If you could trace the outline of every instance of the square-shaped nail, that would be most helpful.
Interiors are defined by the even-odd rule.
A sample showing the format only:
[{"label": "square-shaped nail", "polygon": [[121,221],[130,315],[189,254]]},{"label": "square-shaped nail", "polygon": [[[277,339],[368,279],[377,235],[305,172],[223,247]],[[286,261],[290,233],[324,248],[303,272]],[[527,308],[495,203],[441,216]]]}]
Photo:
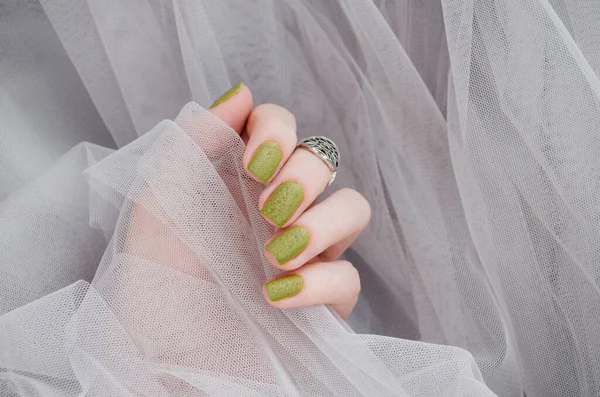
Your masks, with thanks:
[{"label": "square-shaped nail", "polygon": [[265,283],[264,287],[271,301],[275,302],[298,294],[303,288],[303,284],[304,284],[302,276],[296,274],[292,274],[275,279]]},{"label": "square-shaped nail", "polygon": [[290,228],[267,244],[266,249],[274,255],[280,265],[283,265],[300,254],[305,249],[309,242],[310,238],[310,234],[306,228],[299,226]]},{"label": "square-shaped nail", "polygon": [[267,183],[278,167],[282,159],[283,154],[280,146],[277,142],[271,141],[262,143],[255,152],[248,165],[248,170],[264,183]]},{"label": "square-shaped nail", "polygon": [[304,191],[301,185],[296,182],[284,182],[276,188],[276,189],[262,207],[261,213],[279,227],[282,227],[293,214],[303,201],[304,195]]}]

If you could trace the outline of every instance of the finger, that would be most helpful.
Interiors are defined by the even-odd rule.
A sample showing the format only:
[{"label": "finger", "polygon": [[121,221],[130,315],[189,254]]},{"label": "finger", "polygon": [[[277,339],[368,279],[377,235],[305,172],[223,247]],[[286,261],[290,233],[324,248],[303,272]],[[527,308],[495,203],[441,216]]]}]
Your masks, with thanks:
[{"label": "finger", "polygon": [[360,292],[360,279],[357,271],[348,261],[336,261],[332,262],[314,263],[302,267],[292,272],[281,275],[265,283],[263,290],[265,298],[271,305],[281,308],[289,308],[325,304],[329,304],[342,318],[347,319],[356,303]]},{"label": "finger", "polygon": [[[189,117],[183,120],[178,120],[180,128],[194,140],[211,160],[217,159],[231,152],[232,145],[236,145],[237,137],[231,134],[229,127],[237,132],[235,133],[241,134],[252,109],[252,95],[249,89],[241,83],[231,89],[215,102],[217,104],[207,112],[196,113]],[[225,123],[219,123],[215,121],[215,116],[221,119]],[[211,134],[206,134],[208,129]]]},{"label": "finger", "polygon": [[229,90],[213,103],[210,108],[209,111],[227,124],[240,135],[243,131],[252,109],[253,103],[252,95],[248,87],[242,83],[238,83]]},{"label": "finger", "polygon": [[265,255],[272,264],[285,270],[292,270],[298,268],[317,256],[322,260],[333,260],[338,258],[341,254],[365,228],[369,221],[371,212],[369,204],[361,194],[351,189],[341,189],[330,196],[322,202],[312,207],[301,215],[289,228],[279,231],[265,244]]},{"label": "finger", "polygon": [[296,134],[296,122],[294,117],[286,108],[271,104],[265,104],[257,107],[250,114],[246,128],[248,136],[247,148],[244,153],[243,162],[248,174],[256,180],[266,184],[285,163],[294,150],[297,141]]},{"label": "finger", "polygon": [[271,223],[279,227],[285,227],[295,221],[326,188],[331,177],[331,172],[323,160],[307,150],[297,148],[281,170],[263,192],[259,199],[259,207],[263,216]]}]

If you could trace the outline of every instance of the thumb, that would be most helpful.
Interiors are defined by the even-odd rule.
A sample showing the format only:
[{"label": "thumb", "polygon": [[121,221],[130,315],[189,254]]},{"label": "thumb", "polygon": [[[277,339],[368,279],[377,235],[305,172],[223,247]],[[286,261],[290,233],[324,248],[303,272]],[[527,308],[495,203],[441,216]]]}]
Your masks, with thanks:
[{"label": "thumb", "polygon": [[209,111],[226,123],[239,134],[241,134],[252,109],[253,103],[252,95],[248,87],[240,82],[225,93],[212,104]]}]

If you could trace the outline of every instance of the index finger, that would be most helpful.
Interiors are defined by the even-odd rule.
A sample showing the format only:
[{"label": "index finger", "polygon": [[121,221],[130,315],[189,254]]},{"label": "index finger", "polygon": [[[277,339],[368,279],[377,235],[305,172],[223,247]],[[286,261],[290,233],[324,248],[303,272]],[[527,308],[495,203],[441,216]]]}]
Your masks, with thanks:
[{"label": "index finger", "polygon": [[297,142],[296,131],[296,122],[294,116],[286,108],[271,104],[265,104],[257,107],[251,112],[246,129],[249,136],[247,147],[243,156],[243,163],[250,176],[262,183],[266,183],[273,179],[294,150]]}]

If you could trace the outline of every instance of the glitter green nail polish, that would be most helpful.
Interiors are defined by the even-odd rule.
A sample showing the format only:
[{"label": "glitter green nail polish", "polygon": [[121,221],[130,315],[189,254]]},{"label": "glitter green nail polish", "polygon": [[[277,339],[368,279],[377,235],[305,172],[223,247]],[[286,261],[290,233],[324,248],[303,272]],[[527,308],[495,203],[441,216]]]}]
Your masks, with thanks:
[{"label": "glitter green nail polish", "polygon": [[276,301],[293,296],[297,294],[302,290],[304,282],[302,276],[295,274],[290,275],[286,276],[280,278],[269,281],[264,286],[271,301],[275,302]]},{"label": "glitter green nail polish", "polygon": [[261,210],[262,214],[280,227],[284,225],[289,218],[291,217],[302,202],[304,197],[304,192],[302,186],[296,182],[284,182],[274,191],[266,202]]},{"label": "glitter green nail polish", "polygon": [[248,165],[248,170],[257,177],[264,183],[268,182],[271,177],[277,169],[282,158],[283,154],[280,146],[277,142],[269,141],[259,146],[259,147],[254,154]]},{"label": "glitter green nail polish", "polygon": [[243,85],[242,81],[231,88],[220,97],[211,105],[209,109],[211,109],[221,104],[229,99],[233,96],[240,91],[243,86]]},{"label": "glitter green nail polish", "polygon": [[297,226],[289,229],[274,239],[266,245],[266,249],[274,255],[280,265],[283,265],[300,254],[305,249],[309,242],[310,236],[308,230],[303,227]]}]

